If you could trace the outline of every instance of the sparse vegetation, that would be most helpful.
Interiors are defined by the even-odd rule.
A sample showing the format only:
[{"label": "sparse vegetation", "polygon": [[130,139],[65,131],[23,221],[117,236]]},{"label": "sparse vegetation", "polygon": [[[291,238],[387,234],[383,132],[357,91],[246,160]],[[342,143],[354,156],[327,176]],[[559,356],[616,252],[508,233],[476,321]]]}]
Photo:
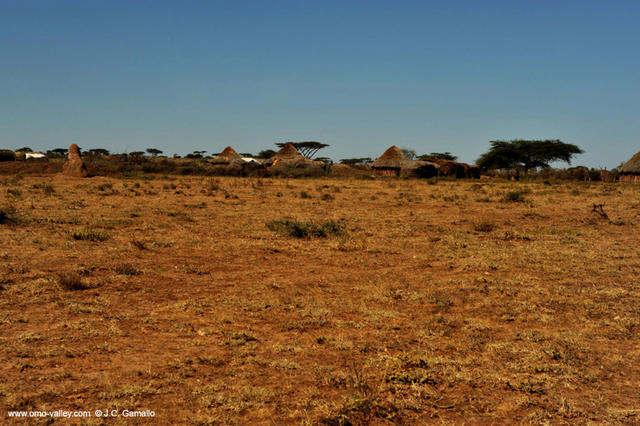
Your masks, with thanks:
[{"label": "sparse vegetation", "polygon": [[526,201],[524,196],[525,192],[517,190],[515,191],[510,191],[505,194],[502,199],[503,202],[522,202]]},{"label": "sparse vegetation", "polygon": [[302,239],[317,238],[325,238],[333,236],[340,236],[345,234],[345,224],[339,221],[332,220],[321,222],[317,224],[311,221],[307,222],[298,221],[298,220],[283,219],[281,220],[274,220],[267,223],[267,227],[271,230],[290,237]]},{"label": "sparse vegetation", "polygon": [[101,242],[109,239],[109,234],[106,232],[101,230],[87,228],[83,229],[69,231],[68,233],[71,238],[75,240],[83,240],[95,242]]},{"label": "sparse vegetation", "polygon": [[[0,186],[0,353],[3,357],[0,409],[5,410],[79,406],[151,409],[160,423],[229,424],[259,423],[340,424],[505,423],[636,423],[640,372],[633,347],[640,331],[637,279],[638,188],[593,182],[517,182],[493,180],[466,182],[439,179],[436,186],[425,180],[341,178],[309,179],[177,176],[145,177],[137,172],[126,178],[101,177],[79,181],[27,175],[3,179]],[[524,201],[500,202],[511,191]],[[22,190],[20,198],[5,192],[9,187]],[[144,155],[143,163],[165,160]],[[99,375],[86,366],[99,366]],[[301,199],[303,190],[314,198]]]},{"label": "sparse vegetation", "polygon": [[73,272],[66,272],[58,275],[58,283],[61,288],[65,290],[73,291],[82,290],[88,289],[89,287],[83,280],[80,274]]}]

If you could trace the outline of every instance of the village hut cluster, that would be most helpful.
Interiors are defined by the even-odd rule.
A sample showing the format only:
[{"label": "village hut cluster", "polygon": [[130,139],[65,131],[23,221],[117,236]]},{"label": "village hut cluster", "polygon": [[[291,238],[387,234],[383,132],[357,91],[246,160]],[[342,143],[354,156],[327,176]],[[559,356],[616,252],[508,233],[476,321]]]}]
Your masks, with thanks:
[{"label": "village hut cluster", "polygon": [[277,152],[271,157],[267,159],[257,159],[250,157],[243,157],[235,151],[232,147],[228,146],[219,154],[210,161],[211,166],[231,173],[235,172],[250,171],[261,169],[266,169],[275,172],[288,172],[294,170],[303,170],[308,173],[322,173],[326,166],[324,162],[312,160],[305,157],[298,151],[292,143],[287,143]]},{"label": "village hut cluster", "polygon": [[445,177],[468,178],[480,178],[480,171],[477,166],[441,159],[419,160],[412,160],[408,158],[403,151],[394,145],[388,149],[376,160],[372,163],[371,168],[375,175],[428,178],[438,176]]},{"label": "village hut cluster", "polygon": [[[326,162],[310,159],[301,154],[293,143],[286,143],[269,159],[259,159],[241,155],[229,146],[213,158],[207,160],[213,170],[218,170],[220,174],[239,175],[246,175],[256,171],[269,174],[289,176],[319,176],[327,173],[346,176],[369,173],[379,176],[391,176],[425,178],[439,177],[470,178],[480,178],[480,170],[477,166],[459,162],[437,158],[410,160],[401,149],[394,145],[389,148],[368,167],[354,168],[345,164],[337,164],[330,167]],[[618,182],[640,184],[640,151],[620,167],[617,174],[604,170],[598,171],[603,182],[613,182],[618,178]],[[68,157],[63,166],[62,174],[73,177],[87,177],[89,173],[81,157],[79,147],[73,143],[68,150]],[[0,150],[0,161],[19,160],[46,158],[43,153],[15,153],[9,150]],[[573,174],[577,171],[590,172],[587,168],[578,167],[569,169]]]}]

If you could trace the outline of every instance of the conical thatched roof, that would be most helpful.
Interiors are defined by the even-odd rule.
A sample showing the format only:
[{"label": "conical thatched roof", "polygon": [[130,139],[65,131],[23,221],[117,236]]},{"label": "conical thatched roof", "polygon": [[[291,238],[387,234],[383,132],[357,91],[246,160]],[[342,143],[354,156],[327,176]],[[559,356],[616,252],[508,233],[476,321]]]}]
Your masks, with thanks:
[{"label": "conical thatched roof", "polygon": [[406,156],[403,151],[394,145],[388,149],[376,160],[371,164],[371,168],[391,168],[398,169],[404,167],[408,164],[410,160]]},{"label": "conical thatched roof", "polygon": [[638,152],[620,168],[620,173],[640,174],[640,152]]},{"label": "conical thatched roof", "polygon": [[243,158],[231,147],[227,146],[224,150],[211,161],[211,163],[216,164],[228,164],[235,160],[239,160]]},{"label": "conical thatched roof", "polygon": [[293,144],[287,143],[275,154],[271,158],[271,160],[296,160],[305,158],[298,151]]}]

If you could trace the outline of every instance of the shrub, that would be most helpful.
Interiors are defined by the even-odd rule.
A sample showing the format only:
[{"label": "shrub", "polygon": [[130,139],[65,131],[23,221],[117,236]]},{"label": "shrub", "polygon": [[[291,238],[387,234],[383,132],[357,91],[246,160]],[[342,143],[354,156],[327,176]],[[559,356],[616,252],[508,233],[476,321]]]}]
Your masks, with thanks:
[{"label": "shrub", "polygon": [[44,194],[49,195],[51,195],[55,193],[55,189],[54,188],[51,184],[43,183],[41,184],[34,184],[32,187],[35,189],[42,189]]},{"label": "shrub", "polygon": [[317,224],[311,221],[307,222],[303,222],[295,220],[283,219],[285,220],[275,220],[267,223],[266,226],[273,231],[290,237],[303,239],[318,238],[326,238],[330,236],[339,236],[345,233],[344,229],[345,227],[343,223],[339,221],[330,220]]},{"label": "shrub", "polygon": [[115,267],[115,271],[117,274],[130,276],[133,275],[139,275],[141,272],[134,267],[133,265],[129,264],[122,264]]},{"label": "shrub", "polygon": [[13,224],[17,222],[17,219],[15,215],[15,211],[13,208],[7,207],[0,207],[0,224]]},{"label": "shrub", "polygon": [[474,223],[474,230],[477,232],[490,232],[494,230],[496,226],[495,225],[495,224],[487,220],[482,220],[482,221]]},{"label": "shrub", "polygon": [[524,195],[525,191],[510,191],[503,196],[502,201],[505,202],[524,202],[525,200]]},{"label": "shrub", "polygon": [[63,289],[73,291],[80,290],[84,290],[90,288],[87,284],[84,283],[81,277],[78,273],[71,272],[67,272],[58,275],[58,283]]},{"label": "shrub", "polygon": [[105,231],[89,229],[90,228],[86,228],[81,230],[69,231],[68,234],[75,240],[83,240],[97,242],[101,242],[106,240],[110,237]]}]

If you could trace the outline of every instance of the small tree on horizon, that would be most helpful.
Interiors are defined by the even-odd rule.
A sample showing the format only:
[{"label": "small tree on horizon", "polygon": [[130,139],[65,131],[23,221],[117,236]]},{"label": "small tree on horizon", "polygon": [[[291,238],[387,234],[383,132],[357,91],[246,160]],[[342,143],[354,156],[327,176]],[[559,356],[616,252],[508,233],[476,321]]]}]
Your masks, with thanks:
[{"label": "small tree on horizon", "polygon": [[147,147],[146,152],[154,157],[157,157],[158,155],[163,153],[163,151],[155,148],[148,148]]},{"label": "small tree on horizon", "polygon": [[409,160],[413,160],[416,159],[417,155],[415,150],[406,148],[401,148],[401,150]]},{"label": "small tree on horizon", "polygon": [[369,157],[364,157],[360,158],[353,158],[341,159],[339,163],[351,166],[355,166],[366,165],[372,162],[372,159]]},{"label": "small tree on horizon", "polygon": [[276,151],[269,149],[268,149],[260,151],[257,155],[256,158],[262,159],[266,159],[270,158],[277,153],[276,152]]},{"label": "small tree on horizon", "polygon": [[544,168],[548,168],[550,162],[557,161],[563,161],[569,164],[574,155],[583,153],[584,151],[576,145],[565,143],[557,139],[555,140],[523,140],[501,141],[503,140],[490,141],[491,149],[479,157],[476,163],[482,170],[497,169],[510,169],[516,171],[516,178],[519,178],[519,173],[522,169],[526,175],[530,169]]},{"label": "small tree on horizon", "polygon": [[94,156],[106,156],[110,155],[110,151],[106,149],[98,148],[94,149],[91,149],[87,152],[90,152],[88,153]]},{"label": "small tree on horizon", "polygon": [[442,160],[455,161],[459,158],[449,152],[440,153],[434,152],[433,152],[429,154],[425,154],[418,157],[421,160]]}]

